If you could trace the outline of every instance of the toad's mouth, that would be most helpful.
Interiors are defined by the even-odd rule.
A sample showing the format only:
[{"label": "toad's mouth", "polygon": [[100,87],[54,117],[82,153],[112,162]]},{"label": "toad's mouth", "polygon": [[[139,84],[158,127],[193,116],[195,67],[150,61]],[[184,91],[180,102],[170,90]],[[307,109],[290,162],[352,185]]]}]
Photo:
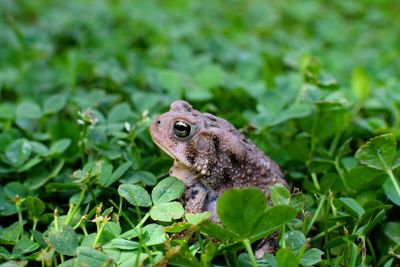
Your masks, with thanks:
[{"label": "toad's mouth", "polygon": [[188,160],[187,160],[184,158],[179,158],[174,155],[165,147],[160,144],[157,139],[153,137],[153,141],[158,147],[175,161],[175,163],[179,164],[180,165],[184,165],[185,167],[190,169],[191,165]]}]

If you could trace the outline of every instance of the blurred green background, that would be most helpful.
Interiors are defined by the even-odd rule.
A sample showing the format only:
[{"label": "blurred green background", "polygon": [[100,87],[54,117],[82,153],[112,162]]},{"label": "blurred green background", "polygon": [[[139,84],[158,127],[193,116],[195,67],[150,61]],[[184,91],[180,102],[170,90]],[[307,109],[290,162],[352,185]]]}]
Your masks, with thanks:
[{"label": "blurred green background", "polygon": [[[374,217],[376,209],[370,212],[369,220],[374,222],[364,234],[368,246],[367,259],[359,253],[357,260],[374,266],[381,265],[388,259],[388,247],[400,239],[399,209],[400,199],[385,183],[386,178],[370,169],[363,169],[353,154],[368,138],[388,132],[400,139],[400,1],[384,0],[349,1],[287,0],[168,1],[86,0],[53,1],[48,0],[0,0],[0,202],[1,229],[18,220],[14,196],[38,196],[46,205],[47,216],[41,217],[39,224],[43,232],[51,221],[52,212],[56,206],[61,214],[67,214],[69,203],[76,203],[80,191],[71,178],[73,171],[103,159],[111,169],[131,162],[113,182],[93,182],[93,192],[84,199],[89,206],[97,199],[105,201],[116,196],[115,182],[135,181],[151,187],[161,177],[166,175],[172,161],[150,141],[147,128],[153,117],[165,111],[174,99],[187,99],[196,109],[213,113],[230,121],[280,164],[291,186],[300,187],[308,200],[307,209],[313,214],[320,209],[310,235],[317,236],[341,218],[331,206],[319,207],[316,196],[330,197],[331,201],[342,196],[352,197],[367,210],[372,207],[387,211],[386,203],[395,206],[387,213]],[[348,263],[342,251],[330,243],[325,252],[327,256],[325,264],[330,265],[330,259],[335,259],[339,265]],[[331,234],[314,239],[312,245],[323,249],[333,239],[344,235],[344,229],[334,228]],[[350,228],[360,226],[363,222],[346,218]],[[2,244],[10,241],[0,237]]]}]

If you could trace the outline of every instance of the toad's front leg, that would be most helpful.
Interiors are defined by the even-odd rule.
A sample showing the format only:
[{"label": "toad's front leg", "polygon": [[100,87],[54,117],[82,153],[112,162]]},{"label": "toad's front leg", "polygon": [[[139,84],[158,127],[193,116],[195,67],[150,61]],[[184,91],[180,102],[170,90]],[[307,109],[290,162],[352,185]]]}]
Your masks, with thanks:
[{"label": "toad's front leg", "polygon": [[206,200],[208,191],[206,189],[201,183],[196,183],[186,188],[185,195],[185,209],[187,212],[194,213],[202,212],[206,210]]}]

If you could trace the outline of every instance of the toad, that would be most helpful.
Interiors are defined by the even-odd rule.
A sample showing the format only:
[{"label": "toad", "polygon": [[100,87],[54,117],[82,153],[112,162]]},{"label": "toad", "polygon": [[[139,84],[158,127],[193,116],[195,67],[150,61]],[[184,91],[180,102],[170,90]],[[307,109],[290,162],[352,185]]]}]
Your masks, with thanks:
[{"label": "toad", "polygon": [[211,212],[211,220],[220,223],[216,211],[216,202],[221,193],[230,188],[258,187],[269,197],[268,187],[276,183],[287,184],[278,165],[257,148],[250,140],[246,138],[231,124],[227,121],[208,113],[202,113],[196,110],[187,102],[179,100],[172,103],[169,111],[159,116],[150,126],[150,133],[154,142],[174,160],[173,166],[170,170],[170,175],[182,180],[186,186],[185,195],[185,208],[187,212],[200,212],[207,211]]}]

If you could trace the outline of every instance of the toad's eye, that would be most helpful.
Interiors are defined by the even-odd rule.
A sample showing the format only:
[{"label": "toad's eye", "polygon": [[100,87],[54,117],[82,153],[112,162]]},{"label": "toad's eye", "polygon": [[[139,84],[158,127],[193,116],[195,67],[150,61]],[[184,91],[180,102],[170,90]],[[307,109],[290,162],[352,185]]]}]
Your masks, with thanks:
[{"label": "toad's eye", "polygon": [[173,126],[173,130],[175,135],[180,138],[185,138],[189,136],[191,132],[191,126],[187,123],[183,121],[175,121]]}]

